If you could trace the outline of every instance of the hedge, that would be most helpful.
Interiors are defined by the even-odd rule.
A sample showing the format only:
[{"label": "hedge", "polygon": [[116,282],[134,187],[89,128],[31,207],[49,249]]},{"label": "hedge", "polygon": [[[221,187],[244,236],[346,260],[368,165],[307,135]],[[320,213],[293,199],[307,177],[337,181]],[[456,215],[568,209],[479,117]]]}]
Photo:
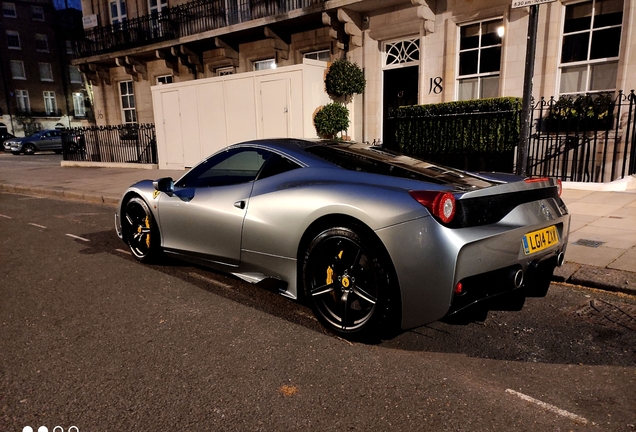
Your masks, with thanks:
[{"label": "hedge", "polygon": [[519,141],[520,125],[521,98],[506,97],[423,105],[406,106],[398,108],[394,117],[395,127],[395,141],[384,143],[387,147],[396,149],[404,153],[426,157],[427,155],[442,154],[491,153],[507,153],[512,151]]}]

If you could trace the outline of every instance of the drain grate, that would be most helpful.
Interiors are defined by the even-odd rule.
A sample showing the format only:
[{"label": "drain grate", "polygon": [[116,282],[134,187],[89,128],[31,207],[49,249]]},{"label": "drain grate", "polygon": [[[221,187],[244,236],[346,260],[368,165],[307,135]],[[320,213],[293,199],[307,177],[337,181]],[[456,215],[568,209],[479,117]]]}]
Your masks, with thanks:
[{"label": "drain grate", "polygon": [[623,304],[619,305],[602,300],[592,300],[587,304],[581,307],[575,312],[578,316],[586,318],[590,321],[604,326],[617,327],[626,329],[636,331],[636,305]]},{"label": "drain grate", "polygon": [[575,242],[573,242],[573,244],[578,245],[595,248],[597,248],[600,246],[605,243],[605,242],[586,239],[580,239]]}]

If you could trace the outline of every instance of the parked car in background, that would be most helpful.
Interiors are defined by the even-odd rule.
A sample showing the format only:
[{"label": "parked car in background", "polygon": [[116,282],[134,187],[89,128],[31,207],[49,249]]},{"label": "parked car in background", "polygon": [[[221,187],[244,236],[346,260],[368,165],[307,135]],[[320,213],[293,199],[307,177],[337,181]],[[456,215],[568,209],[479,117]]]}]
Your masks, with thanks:
[{"label": "parked car in background", "polygon": [[0,143],[3,143],[3,145],[5,141],[9,139],[14,138],[14,135],[10,133],[5,129],[1,129],[3,130],[0,130]]},{"label": "parked car in background", "polygon": [[29,155],[33,154],[37,151],[54,151],[57,153],[62,153],[62,142],[61,131],[52,129],[54,130],[43,130],[35,133],[27,137],[15,137],[4,142],[4,148],[15,155],[22,153]]},{"label": "parked car in background", "polygon": [[125,191],[116,214],[116,232],[127,243],[134,258],[146,263],[162,253],[225,271],[254,284],[268,279],[277,281],[282,296],[307,299],[319,321],[337,335],[354,338],[368,338],[395,324],[407,330],[455,313],[485,299],[512,293],[509,308],[520,309],[526,296],[545,296],[555,267],[562,264],[568,240],[570,216],[560,196],[561,182],[552,178],[525,178],[507,174],[471,173],[437,165],[367,145],[346,142],[291,139],[269,139],[233,145],[209,157],[176,181],[170,178],[141,181]]}]

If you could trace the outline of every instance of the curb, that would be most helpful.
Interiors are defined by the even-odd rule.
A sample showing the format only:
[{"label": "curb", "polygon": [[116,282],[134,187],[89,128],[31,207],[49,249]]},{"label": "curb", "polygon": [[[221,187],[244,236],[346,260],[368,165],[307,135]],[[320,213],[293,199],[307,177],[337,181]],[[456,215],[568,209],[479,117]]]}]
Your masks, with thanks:
[{"label": "curb", "polygon": [[108,196],[80,192],[62,189],[54,189],[8,184],[0,184],[0,190],[11,193],[22,194],[32,194],[40,196],[79,201],[84,201],[96,204],[104,204],[115,207],[119,204],[120,197]]},{"label": "curb", "polygon": [[636,273],[612,269],[567,262],[561,267],[555,268],[552,280],[555,282],[563,282],[571,284],[613,292],[621,293],[636,296]]}]

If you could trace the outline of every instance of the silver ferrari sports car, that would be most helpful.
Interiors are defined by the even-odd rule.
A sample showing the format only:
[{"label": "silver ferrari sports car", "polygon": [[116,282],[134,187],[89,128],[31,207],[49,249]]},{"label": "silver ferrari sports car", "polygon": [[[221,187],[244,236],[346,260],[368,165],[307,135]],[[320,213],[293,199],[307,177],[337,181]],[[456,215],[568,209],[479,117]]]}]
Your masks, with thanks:
[{"label": "silver ferrari sports car", "polygon": [[506,174],[472,173],[439,166],[373,146],[339,141],[274,139],[253,141],[232,145],[204,160],[175,182],[170,178],[140,181],[125,191],[116,214],[116,232],[126,242],[135,258],[146,263],[164,254],[230,273],[253,284],[267,280],[277,282],[281,295],[308,301],[320,322],[338,335],[351,338],[369,337],[390,326],[408,329],[441,319],[479,301],[515,291],[530,296],[545,296],[555,266],[562,264],[569,233],[570,214],[560,197],[560,182],[551,178],[523,178]]}]

